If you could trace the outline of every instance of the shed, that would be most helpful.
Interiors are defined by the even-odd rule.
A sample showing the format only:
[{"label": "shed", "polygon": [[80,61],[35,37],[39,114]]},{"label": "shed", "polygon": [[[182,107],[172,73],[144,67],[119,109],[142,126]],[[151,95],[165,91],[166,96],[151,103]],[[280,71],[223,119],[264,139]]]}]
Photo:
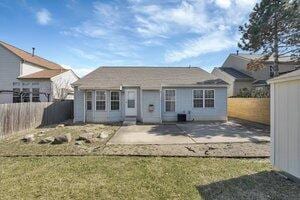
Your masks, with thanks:
[{"label": "shed", "polygon": [[284,171],[296,178],[300,179],[300,69],[269,80],[268,82],[271,86],[271,160],[274,167]]}]

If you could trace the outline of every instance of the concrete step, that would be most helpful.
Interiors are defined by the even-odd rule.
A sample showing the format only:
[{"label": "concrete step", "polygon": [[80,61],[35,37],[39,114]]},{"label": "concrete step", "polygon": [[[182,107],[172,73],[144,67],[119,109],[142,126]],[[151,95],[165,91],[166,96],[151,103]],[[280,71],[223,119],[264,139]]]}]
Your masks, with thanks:
[{"label": "concrete step", "polygon": [[136,121],[137,121],[136,117],[127,117],[129,116],[125,117],[125,120],[123,121],[123,125],[136,125]]}]

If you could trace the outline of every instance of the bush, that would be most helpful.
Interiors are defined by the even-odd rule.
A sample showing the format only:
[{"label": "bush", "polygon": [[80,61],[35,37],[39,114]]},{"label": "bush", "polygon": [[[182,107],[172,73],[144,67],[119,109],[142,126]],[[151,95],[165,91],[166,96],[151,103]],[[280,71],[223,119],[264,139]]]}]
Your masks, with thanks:
[{"label": "bush", "polygon": [[249,90],[250,89],[246,88],[240,89],[240,90],[236,97],[247,98],[268,98],[270,97],[270,93],[269,88],[265,87],[267,88],[255,89],[253,88]]}]

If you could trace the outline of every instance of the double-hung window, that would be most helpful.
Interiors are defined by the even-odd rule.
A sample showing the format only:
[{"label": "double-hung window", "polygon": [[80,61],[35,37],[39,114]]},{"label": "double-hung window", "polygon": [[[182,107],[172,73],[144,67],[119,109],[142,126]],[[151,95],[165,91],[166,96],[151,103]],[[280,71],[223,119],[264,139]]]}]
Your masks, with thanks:
[{"label": "double-hung window", "polygon": [[39,88],[33,88],[32,91],[32,102],[40,102],[40,95]]},{"label": "double-hung window", "polygon": [[96,91],[96,110],[103,111],[107,110],[106,109],[106,95],[105,91]]},{"label": "double-hung window", "polygon": [[196,89],[198,90],[193,90],[193,104],[194,108],[203,108],[203,90],[200,90]]},{"label": "double-hung window", "polygon": [[214,106],[214,90],[205,90],[205,107],[208,108],[213,108]]},{"label": "double-hung window", "polygon": [[215,92],[214,90],[206,89],[208,90],[196,89],[198,90],[193,90],[193,107],[196,108],[214,108],[214,98]]},{"label": "double-hung window", "polygon": [[21,102],[21,99],[20,88],[13,88],[13,103],[17,103]]},{"label": "double-hung window", "polygon": [[116,91],[112,91],[111,94],[111,99],[110,97],[111,101],[111,110],[114,111],[119,110],[120,108],[120,92]]},{"label": "double-hung window", "polygon": [[22,91],[22,102],[30,102],[30,89],[28,88],[23,88]]},{"label": "double-hung window", "polygon": [[87,91],[86,94],[86,110],[92,110],[92,92],[91,91]]},{"label": "double-hung window", "polygon": [[175,97],[176,93],[175,95],[176,91],[173,89],[171,90],[165,90],[165,111],[168,112],[175,112]]}]

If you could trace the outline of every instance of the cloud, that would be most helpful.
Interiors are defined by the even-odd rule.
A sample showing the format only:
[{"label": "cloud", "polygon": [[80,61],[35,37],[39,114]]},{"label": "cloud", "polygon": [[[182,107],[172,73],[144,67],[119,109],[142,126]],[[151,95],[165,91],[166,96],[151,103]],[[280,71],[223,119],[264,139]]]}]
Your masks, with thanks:
[{"label": "cloud", "polygon": [[188,58],[197,57],[203,54],[204,54],[221,51],[236,46],[236,41],[232,38],[228,36],[224,33],[224,32],[220,31],[219,32],[215,32],[211,34],[200,37],[195,39],[191,39],[186,41],[182,44],[182,48],[179,50],[173,50],[166,53],[165,57],[165,61],[168,62],[177,62]]},{"label": "cloud", "polygon": [[81,78],[94,70],[95,70],[94,68],[82,67],[71,67],[70,65],[62,64],[61,65],[61,66],[67,69],[72,69],[76,75],[77,75]]},{"label": "cloud", "polygon": [[226,9],[230,7],[231,5],[231,0],[215,0],[215,2],[217,5],[218,6],[221,8]]},{"label": "cloud", "polygon": [[52,19],[51,17],[51,13],[46,9],[44,8],[40,10],[36,13],[37,22],[41,25],[45,25],[49,24]]}]

